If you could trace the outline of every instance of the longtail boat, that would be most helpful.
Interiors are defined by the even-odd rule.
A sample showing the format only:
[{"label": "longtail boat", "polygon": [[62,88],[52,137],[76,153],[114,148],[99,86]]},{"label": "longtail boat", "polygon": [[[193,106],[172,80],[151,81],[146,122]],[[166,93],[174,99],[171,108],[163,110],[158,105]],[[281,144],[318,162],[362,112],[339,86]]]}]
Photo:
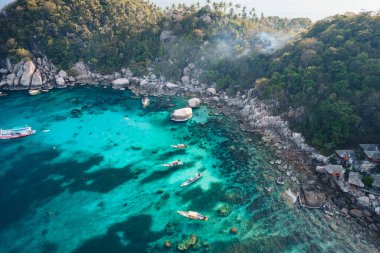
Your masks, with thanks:
[{"label": "longtail boat", "polygon": [[183,183],[182,182],[181,187],[183,187],[191,184],[198,180],[202,175],[202,173],[197,173],[195,176],[195,177],[189,179]]},{"label": "longtail boat", "polygon": [[204,215],[197,212],[191,211],[185,212],[187,211],[177,211],[179,214],[185,217],[192,219],[202,220],[207,221],[208,219],[208,217],[204,216]]},{"label": "longtail boat", "polygon": [[166,164],[162,164],[162,166],[167,167],[172,167],[179,166],[184,164],[181,160],[177,160]]},{"label": "longtail boat", "polygon": [[188,148],[188,145],[182,144],[179,144],[175,145],[171,145],[171,147],[179,149],[184,149]]},{"label": "longtail boat", "polygon": [[0,139],[12,139],[25,137],[33,134],[37,131],[32,129],[31,127],[21,127],[19,128],[14,128],[6,130],[0,129]]}]

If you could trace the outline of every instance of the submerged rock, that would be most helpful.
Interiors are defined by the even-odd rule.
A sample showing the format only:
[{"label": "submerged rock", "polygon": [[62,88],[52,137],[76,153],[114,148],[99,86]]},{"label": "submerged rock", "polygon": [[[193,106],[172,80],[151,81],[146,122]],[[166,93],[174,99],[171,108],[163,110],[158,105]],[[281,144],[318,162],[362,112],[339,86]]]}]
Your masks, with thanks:
[{"label": "submerged rock", "polygon": [[171,241],[170,240],[166,240],[165,242],[165,246],[166,248],[170,248],[171,246]]},{"label": "submerged rock", "polygon": [[218,216],[223,217],[225,217],[229,215],[232,211],[232,210],[231,206],[227,204],[223,204],[222,206],[218,208],[217,212]]},{"label": "submerged rock", "polygon": [[171,120],[176,121],[185,121],[189,120],[192,116],[192,109],[189,107],[185,107],[187,108],[183,108],[175,110],[171,115]]},{"label": "submerged rock", "polygon": [[177,249],[181,251],[186,251],[188,249],[192,246],[196,244],[197,239],[196,235],[193,234],[191,235],[187,238],[183,239],[178,245]]},{"label": "submerged rock", "polygon": [[231,227],[230,229],[230,233],[233,234],[237,234],[238,230],[236,227]]}]

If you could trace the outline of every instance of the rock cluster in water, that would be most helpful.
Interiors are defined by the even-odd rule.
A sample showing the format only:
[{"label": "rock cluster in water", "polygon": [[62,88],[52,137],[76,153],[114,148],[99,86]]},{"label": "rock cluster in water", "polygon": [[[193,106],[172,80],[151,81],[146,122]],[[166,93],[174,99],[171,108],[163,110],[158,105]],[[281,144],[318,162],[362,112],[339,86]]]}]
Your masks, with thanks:
[{"label": "rock cluster in water", "polygon": [[185,251],[189,249],[191,247],[195,245],[197,241],[197,239],[196,235],[193,234],[179,242],[177,249],[181,251]]},{"label": "rock cluster in water", "polygon": [[232,211],[232,209],[230,205],[228,204],[224,204],[218,208],[217,211],[218,216],[225,217],[229,215]]}]

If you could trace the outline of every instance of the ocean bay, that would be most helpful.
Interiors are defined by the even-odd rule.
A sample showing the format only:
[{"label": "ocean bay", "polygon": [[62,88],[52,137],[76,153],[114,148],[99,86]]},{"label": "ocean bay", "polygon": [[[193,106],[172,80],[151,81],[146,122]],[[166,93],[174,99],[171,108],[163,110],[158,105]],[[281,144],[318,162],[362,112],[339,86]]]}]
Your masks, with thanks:
[{"label": "ocean bay", "polygon": [[[279,173],[268,163],[275,155],[272,149],[264,146],[259,135],[240,132],[237,122],[227,117],[213,116],[205,106],[194,110],[194,117],[186,123],[176,123],[169,121],[170,111],[185,106],[186,100],[166,97],[152,99],[152,105],[144,110],[141,106],[140,98],[132,96],[129,92],[85,86],[80,88],[55,90],[36,96],[29,96],[23,92],[14,92],[0,99],[4,111],[0,118],[0,127],[9,128],[27,124],[37,130],[37,134],[18,140],[0,142],[2,167],[0,173],[0,252],[175,252],[179,242],[192,234],[196,235],[200,252],[352,252],[352,249],[371,251],[370,247],[360,243],[353,235],[348,236],[345,232],[349,228],[342,224],[338,233],[330,229],[330,221],[319,211],[312,211],[290,206],[281,197],[281,193],[290,185],[276,186],[275,179]],[[189,220],[177,214],[177,210],[189,210],[198,211],[209,217],[208,221]],[[203,172],[203,178],[184,189],[179,186],[197,172]],[[167,168],[160,165],[180,158],[186,164],[173,168]],[[170,144],[186,143],[190,147],[185,150],[174,150]],[[227,204],[232,212],[221,216],[217,209]],[[171,249],[167,250],[164,245],[166,240],[171,240]],[[231,227],[237,227],[237,235],[229,233]],[[269,194],[264,187],[271,187],[275,190]]]}]

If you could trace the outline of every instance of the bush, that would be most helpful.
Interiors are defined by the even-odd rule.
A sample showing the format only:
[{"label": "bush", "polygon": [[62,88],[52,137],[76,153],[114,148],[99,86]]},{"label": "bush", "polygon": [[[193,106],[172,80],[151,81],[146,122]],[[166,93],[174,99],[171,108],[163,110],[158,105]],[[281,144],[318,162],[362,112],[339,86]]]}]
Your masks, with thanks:
[{"label": "bush", "polygon": [[368,175],[364,176],[363,175],[362,181],[366,188],[367,187],[371,187],[373,182],[374,182],[374,178],[372,176]]}]

